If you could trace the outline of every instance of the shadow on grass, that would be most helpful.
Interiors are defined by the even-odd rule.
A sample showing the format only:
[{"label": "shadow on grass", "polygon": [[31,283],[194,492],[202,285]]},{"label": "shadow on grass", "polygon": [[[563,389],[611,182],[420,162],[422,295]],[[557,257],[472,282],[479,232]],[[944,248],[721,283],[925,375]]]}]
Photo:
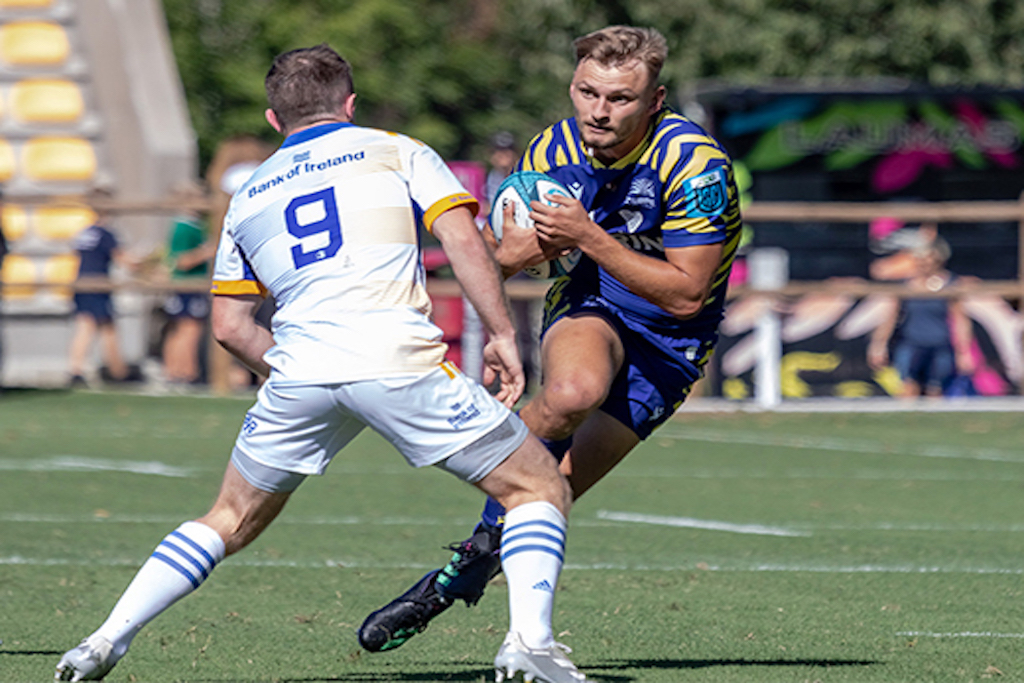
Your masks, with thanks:
[{"label": "shadow on grass", "polygon": [[[727,666],[760,667],[860,667],[877,665],[882,662],[871,660],[809,659],[778,659],[768,660],[746,659],[712,659],[704,660],[682,659],[626,659],[584,663],[584,670],[592,680],[604,683],[631,683],[641,679],[628,675],[614,675],[606,672],[636,669],[640,671],[649,670],[678,671]],[[359,672],[345,673],[334,676],[293,678],[247,679],[247,683],[426,683],[447,681],[469,683],[478,683],[493,680],[494,672],[492,668],[475,668],[462,671],[424,669],[419,671]],[[224,683],[224,679],[186,679],[192,683]]]},{"label": "shadow on grass", "polygon": [[[364,672],[341,674],[337,676],[293,678],[247,679],[246,683],[387,683],[417,682],[424,683],[445,681],[478,683],[482,681],[493,681],[494,669],[477,669],[459,672],[443,672],[424,670],[416,672],[395,672],[391,673],[371,672]],[[225,683],[224,679],[188,679],[193,683]]]}]

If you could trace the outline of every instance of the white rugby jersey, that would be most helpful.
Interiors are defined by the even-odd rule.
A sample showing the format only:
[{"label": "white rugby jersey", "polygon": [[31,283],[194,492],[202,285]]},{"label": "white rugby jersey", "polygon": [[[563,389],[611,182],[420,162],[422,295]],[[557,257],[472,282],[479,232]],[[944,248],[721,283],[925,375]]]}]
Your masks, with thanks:
[{"label": "white rugby jersey", "polygon": [[215,264],[212,291],[215,295],[270,293],[278,304],[271,327],[276,344],[263,357],[282,380],[303,383],[336,383],[422,372],[442,363],[447,348],[440,329],[430,321],[430,302],[426,292],[418,240],[418,223],[430,227],[440,213],[463,204],[476,213],[477,203],[433,150],[408,136],[342,123],[318,125],[290,136],[233,196],[224,224]]}]

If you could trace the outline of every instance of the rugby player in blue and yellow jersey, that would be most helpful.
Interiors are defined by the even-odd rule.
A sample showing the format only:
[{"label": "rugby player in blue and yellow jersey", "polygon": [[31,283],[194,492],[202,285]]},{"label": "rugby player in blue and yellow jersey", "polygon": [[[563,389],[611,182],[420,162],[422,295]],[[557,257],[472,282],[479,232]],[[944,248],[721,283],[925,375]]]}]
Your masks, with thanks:
[{"label": "rugby player in blue and yellow jersey", "polygon": [[[576,116],[552,125],[533,139],[516,169],[542,171],[562,182],[575,198],[548,196],[555,205],[531,204],[536,229],[516,228],[507,211],[503,238],[495,253],[506,275],[578,247],[584,256],[571,274],[554,282],[547,295],[542,340],[542,386],[520,414],[532,431],[548,443],[578,498],[681,406],[713,352],[724,307],[728,275],[741,235],[739,199],[728,154],[703,128],[665,107],[665,88],[657,81],[668,51],[664,37],[654,29],[613,25],[575,40],[577,64],[569,91]],[[475,604],[498,567],[503,509],[491,500],[471,538],[453,547],[453,558],[444,568],[429,573],[407,592],[367,618],[359,633],[362,644],[372,651],[400,646],[458,598]]]}]

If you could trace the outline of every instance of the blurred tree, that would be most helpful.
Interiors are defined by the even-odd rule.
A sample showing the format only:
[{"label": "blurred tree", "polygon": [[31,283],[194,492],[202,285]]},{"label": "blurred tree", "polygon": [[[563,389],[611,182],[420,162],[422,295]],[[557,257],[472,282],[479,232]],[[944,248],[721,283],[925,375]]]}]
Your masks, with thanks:
[{"label": "blurred tree", "polygon": [[819,0],[425,0],[413,3],[402,0],[163,0],[204,163],[221,138],[247,132],[275,139],[263,121],[262,79],[273,56],[285,50],[327,41],[353,63],[358,95],[357,119],[360,124],[399,130],[424,140],[448,158],[482,158],[487,138],[497,130],[511,130],[523,141],[544,125],[570,113],[566,89],[573,67],[572,38],[612,22],[655,26],[665,34],[671,49],[663,80],[677,93],[699,80],[714,79],[740,84],[762,83],[768,78],[812,79],[898,77],[935,85],[1024,86],[1024,4],[1016,0],[863,0],[853,3]]}]

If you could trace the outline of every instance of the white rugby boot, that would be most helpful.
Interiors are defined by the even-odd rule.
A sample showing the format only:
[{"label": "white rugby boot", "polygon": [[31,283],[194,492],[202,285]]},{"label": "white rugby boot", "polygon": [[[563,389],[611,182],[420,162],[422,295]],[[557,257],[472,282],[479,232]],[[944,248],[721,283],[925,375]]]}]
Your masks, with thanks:
[{"label": "white rugby boot", "polygon": [[104,637],[93,634],[84,640],[75,648],[66,652],[57,665],[54,680],[75,682],[80,681],[101,680],[116,664],[119,658],[114,656],[112,644]]},{"label": "white rugby boot", "polygon": [[494,661],[496,679],[496,683],[503,683],[506,679],[511,680],[521,671],[525,681],[540,683],[586,683],[590,680],[585,677],[566,656],[570,649],[560,643],[554,643],[551,647],[538,649],[530,648],[524,644],[518,633],[509,632],[506,637],[500,650]]}]

